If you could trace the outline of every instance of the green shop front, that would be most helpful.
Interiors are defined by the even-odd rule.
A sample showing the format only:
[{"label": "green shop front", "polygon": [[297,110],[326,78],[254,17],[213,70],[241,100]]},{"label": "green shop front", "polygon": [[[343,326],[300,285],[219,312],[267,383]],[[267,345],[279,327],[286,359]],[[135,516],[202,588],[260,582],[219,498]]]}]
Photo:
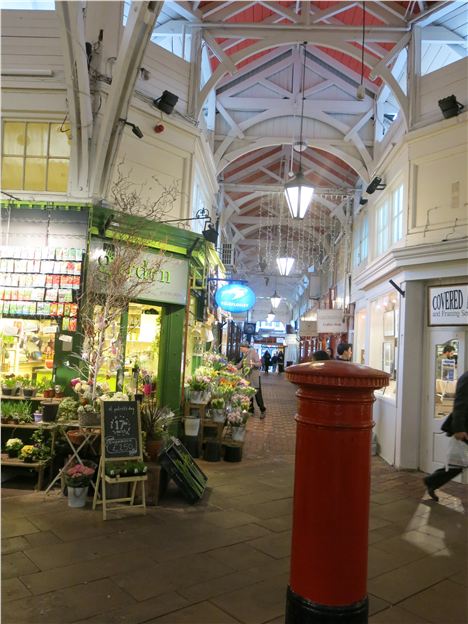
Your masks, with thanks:
[{"label": "green shop front", "polygon": [[[2,245],[1,296],[2,380],[13,376],[31,379],[36,385],[62,386],[66,393],[70,393],[70,380],[79,375],[80,361],[83,357],[82,304],[86,297],[86,272],[110,270],[112,242],[129,232],[139,232],[140,254],[131,272],[146,281],[145,287],[134,300],[129,301],[106,332],[105,356],[97,379],[108,382],[110,390],[135,390],[155,393],[161,405],[179,408],[183,382],[189,304],[193,290],[204,288],[200,276],[204,275],[208,244],[201,235],[167,225],[148,221],[142,218],[116,217],[108,210],[89,206],[16,202],[2,203]],[[160,269],[153,271],[149,269],[160,255]]]}]

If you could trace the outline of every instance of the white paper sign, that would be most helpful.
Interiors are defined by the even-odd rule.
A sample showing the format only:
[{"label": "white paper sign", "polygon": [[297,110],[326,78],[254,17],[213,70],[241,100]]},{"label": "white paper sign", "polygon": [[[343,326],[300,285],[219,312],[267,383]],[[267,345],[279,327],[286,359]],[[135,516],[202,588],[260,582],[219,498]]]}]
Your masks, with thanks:
[{"label": "white paper sign", "polygon": [[428,316],[430,326],[434,325],[453,326],[468,325],[468,284],[462,284],[458,285],[449,285],[433,287],[429,287]]},{"label": "white paper sign", "polygon": [[317,321],[305,320],[300,320],[299,333],[301,337],[306,336],[316,336],[318,332],[317,331]]},{"label": "white paper sign", "polygon": [[344,310],[318,310],[317,312],[317,329],[318,333],[341,333],[346,332],[346,325],[343,320],[344,318]]}]

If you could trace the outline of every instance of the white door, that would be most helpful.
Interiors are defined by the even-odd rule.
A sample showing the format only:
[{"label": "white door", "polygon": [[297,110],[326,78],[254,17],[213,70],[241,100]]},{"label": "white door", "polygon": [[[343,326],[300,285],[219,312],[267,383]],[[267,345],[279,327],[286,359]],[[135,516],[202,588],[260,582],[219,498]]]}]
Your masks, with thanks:
[{"label": "white door", "polygon": [[[428,336],[426,354],[427,365],[425,379],[425,387],[422,418],[421,453],[421,467],[423,471],[430,473],[434,470],[445,465],[448,437],[440,431],[441,424],[452,410],[456,382],[459,376],[468,369],[467,363],[468,329],[456,327],[428,328]],[[444,349],[447,345],[455,350],[448,349],[444,355]]]}]

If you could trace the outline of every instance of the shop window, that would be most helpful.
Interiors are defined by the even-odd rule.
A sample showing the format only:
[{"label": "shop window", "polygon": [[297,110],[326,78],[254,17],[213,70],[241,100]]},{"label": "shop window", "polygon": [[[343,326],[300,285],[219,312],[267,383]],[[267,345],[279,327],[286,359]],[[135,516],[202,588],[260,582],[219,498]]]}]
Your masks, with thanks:
[{"label": "shop window", "polygon": [[434,355],[435,359],[434,418],[439,420],[443,420],[449,415],[453,408],[456,385],[459,373],[458,366],[458,358],[459,344],[457,339],[451,339],[441,344],[437,344]]},{"label": "shop window", "polygon": [[389,293],[375,300],[371,303],[371,307],[369,349],[369,366],[382,370],[390,374],[390,383],[389,387],[382,390],[381,394],[394,395],[396,391],[397,365],[398,357],[399,302],[397,298],[393,293]]},{"label": "shop window", "polygon": [[388,247],[388,210],[389,208],[387,199],[383,203],[378,206],[377,211],[377,239],[376,252],[377,256],[378,256],[384,253]]},{"label": "shop window", "polygon": [[68,179],[70,151],[69,125],[44,122],[26,122],[6,121],[3,125],[2,156],[2,172],[3,188],[13,190],[45,191],[56,192],[66,192],[68,187]]},{"label": "shop window", "polygon": [[363,214],[360,220],[356,224],[353,253],[353,264],[355,268],[367,260],[368,254],[368,218],[367,214]]},{"label": "shop window", "polygon": [[0,335],[1,339],[0,360],[2,378],[12,374],[19,378],[26,378],[33,381],[37,385],[42,382],[52,379],[55,345],[55,339],[58,325],[56,320],[14,319],[2,318],[0,322]]},{"label": "shop window", "polygon": [[393,192],[392,199],[392,243],[395,243],[402,239],[403,217],[403,185],[401,185]]}]

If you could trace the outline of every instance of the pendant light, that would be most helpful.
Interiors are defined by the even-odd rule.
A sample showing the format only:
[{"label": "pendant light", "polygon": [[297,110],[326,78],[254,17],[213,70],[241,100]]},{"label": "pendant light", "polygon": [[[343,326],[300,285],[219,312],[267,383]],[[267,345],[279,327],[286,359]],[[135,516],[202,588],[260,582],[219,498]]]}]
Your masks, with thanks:
[{"label": "pendant light", "polygon": [[281,296],[280,298],[275,288],[275,291],[271,298],[270,297],[271,304],[273,309],[277,309],[280,304],[281,300]]},{"label": "pendant light", "polygon": [[314,189],[312,185],[305,178],[302,168],[302,151],[304,151],[303,134],[304,105],[305,95],[305,85],[306,57],[306,41],[303,45],[304,60],[303,63],[302,88],[302,100],[300,130],[299,153],[299,170],[295,177],[284,185],[284,192],[292,218],[303,219],[312,200]]},{"label": "pendant light", "polygon": [[279,257],[276,259],[280,275],[283,276],[287,276],[291,272],[295,259],[291,257]]},{"label": "pendant light", "polygon": [[275,312],[271,309],[267,316],[267,322],[270,323],[274,320],[275,316]]}]

